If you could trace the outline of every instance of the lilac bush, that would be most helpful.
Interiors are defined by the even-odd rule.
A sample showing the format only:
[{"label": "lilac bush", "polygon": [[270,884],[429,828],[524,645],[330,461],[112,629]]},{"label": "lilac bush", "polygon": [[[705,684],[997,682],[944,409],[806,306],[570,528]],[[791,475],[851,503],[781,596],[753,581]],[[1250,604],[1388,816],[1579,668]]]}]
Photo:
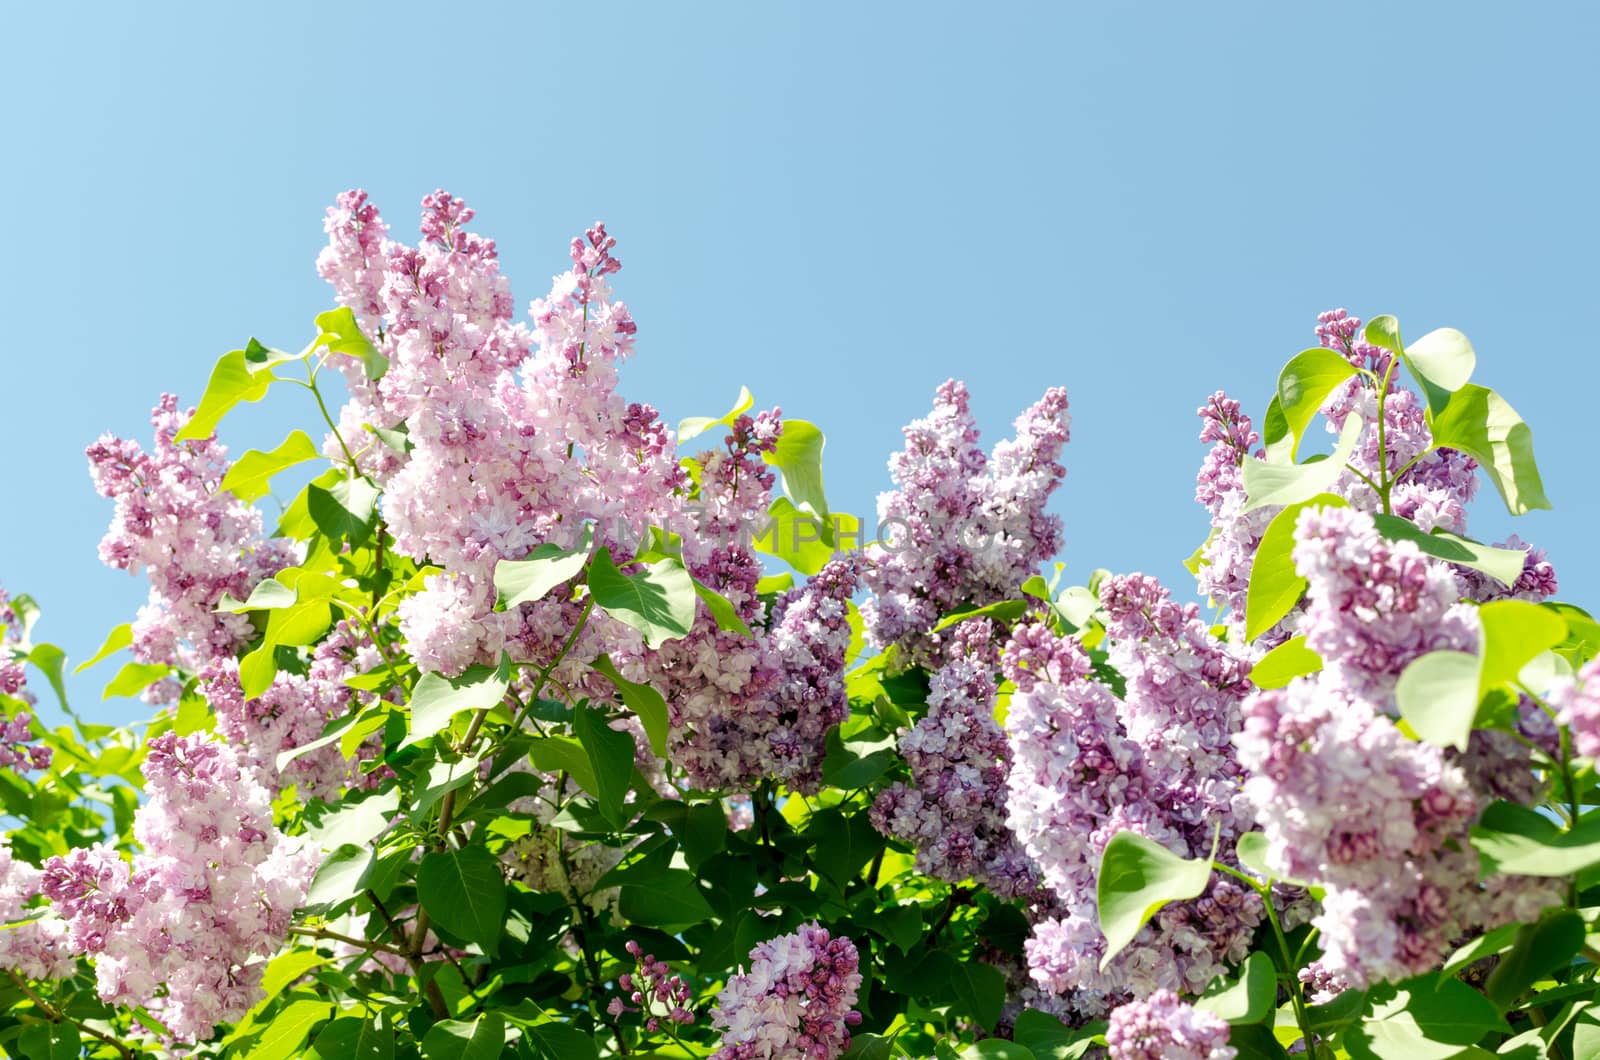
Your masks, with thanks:
[{"label": "lilac bush", "polygon": [[[101,561],[147,580],[148,598],[80,669],[127,655],[105,686],[119,724],[93,724],[65,709],[65,652],[43,640],[39,605],[0,590],[0,1051],[22,1057],[676,1057],[680,1060],[1068,1058],[1579,1056],[1592,1046],[1599,871],[1600,623],[1558,595],[1549,557],[1518,537],[1493,545],[1468,537],[1470,509],[1493,493],[1513,515],[1548,506],[1527,426],[1501,395],[1473,382],[1478,357],[1463,334],[1444,327],[1406,342],[1395,319],[1323,312],[1261,409],[1217,391],[1201,406],[1195,593],[1126,571],[1067,586],[1045,569],[1071,530],[1050,504],[1067,471],[1068,394],[1053,386],[985,451],[964,382],[946,381],[890,461],[875,523],[827,504],[821,428],[743,392],[729,413],[671,423],[625,392],[627,361],[649,348],[622,296],[618,240],[598,222],[572,241],[551,286],[522,312],[470,207],[442,189],[423,198],[417,241],[404,243],[362,191],[337,197],[316,266],[334,297],[298,353],[252,340],[221,358],[196,404],[160,395],[149,444],[103,435],[87,449],[92,486],[111,503]],[[232,407],[268,398],[307,417],[277,448],[233,454],[221,440]]]}]

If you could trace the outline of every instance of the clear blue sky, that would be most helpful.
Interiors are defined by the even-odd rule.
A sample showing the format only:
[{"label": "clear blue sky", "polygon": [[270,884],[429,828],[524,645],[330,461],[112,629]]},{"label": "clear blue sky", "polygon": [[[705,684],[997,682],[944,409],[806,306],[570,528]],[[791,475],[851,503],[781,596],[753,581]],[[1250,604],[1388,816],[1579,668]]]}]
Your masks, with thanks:
[{"label": "clear blue sky", "polygon": [[[542,293],[572,234],[599,217],[620,237],[620,287],[642,329],[624,389],[676,418],[724,411],[740,385],[829,431],[827,479],[834,508],[871,511],[902,423],[921,413],[943,378],[967,378],[990,442],[1049,384],[1068,386],[1075,422],[1061,494],[1070,571],[1146,569],[1188,590],[1181,562],[1207,530],[1193,495],[1198,404],[1223,387],[1260,412],[1280,363],[1308,344],[1320,308],[1397,313],[1410,336],[1446,323],[1464,329],[1479,350],[1479,381],[1501,390],[1532,425],[1553,511],[1516,520],[1515,530],[1552,551],[1568,600],[1600,605],[1592,435],[1600,373],[1592,338],[1597,272],[1595,8],[1580,4],[806,4],[197,5],[177,14],[143,5],[28,4],[8,10],[4,190],[10,252],[0,259],[5,327],[0,373],[8,438],[0,526],[0,585],[37,595],[47,611],[42,633],[80,660],[143,599],[143,583],[98,566],[94,550],[110,512],[88,483],[81,449],[106,428],[148,441],[147,410],[163,389],[196,401],[215,358],[253,334],[282,347],[303,343],[330,294],[313,270],[323,208],[344,187],[366,186],[399,233],[413,236],[419,197],[442,185],[478,208],[477,229],[497,239],[520,305]],[[224,423],[236,454],[311,423],[302,393],[284,391]],[[1491,540],[1513,528],[1486,486],[1473,529]],[[80,706],[94,701],[109,669],[73,684]],[[135,704],[91,710],[131,718]]]}]

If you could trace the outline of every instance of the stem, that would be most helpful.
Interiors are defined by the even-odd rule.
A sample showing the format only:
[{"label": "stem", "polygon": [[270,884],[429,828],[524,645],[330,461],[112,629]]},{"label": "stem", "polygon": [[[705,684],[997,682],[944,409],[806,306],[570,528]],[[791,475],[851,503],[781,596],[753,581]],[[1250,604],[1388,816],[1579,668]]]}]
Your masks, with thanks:
[{"label": "stem", "polygon": [[343,438],[326,405],[316,381],[316,370],[308,368],[308,379],[302,385],[311,391],[323,418],[347,459],[351,470],[351,477],[365,477],[360,470],[356,458]]},{"label": "stem", "polygon": [[1398,353],[1390,351],[1389,363],[1385,371],[1377,396],[1378,444],[1379,469],[1381,485],[1379,493],[1383,508],[1383,513],[1387,515],[1392,514],[1390,495],[1393,482],[1389,474],[1389,458],[1386,442],[1385,408],[1389,386],[1400,357]]},{"label": "stem", "polygon": [[1298,1026],[1306,1043],[1308,1054],[1313,1057],[1318,1055],[1317,1041],[1309,1026],[1302,986],[1297,976],[1298,960],[1290,951],[1286,934],[1283,930],[1271,898],[1271,882],[1264,884],[1247,874],[1223,863],[1214,861],[1213,867],[1244,882],[1256,892],[1261,900],[1284,962],[1285,975]]},{"label": "stem", "polygon": [[9,969],[5,969],[7,975],[23,992],[49,1021],[54,1023],[69,1022],[81,1031],[116,1048],[121,1056],[127,1060],[133,1060],[134,1054],[131,1049],[116,1038],[65,1015],[34,991],[25,980]]},{"label": "stem", "polygon": [[[412,970],[414,977],[420,981],[422,977],[422,962],[420,958],[420,943],[426,933],[425,911],[419,911],[415,945],[409,942],[404,928],[395,921],[374,892],[369,887],[364,894],[388,927],[399,946]],[[423,989],[435,1018],[444,1019],[449,1016],[449,1009],[436,982],[430,978]]]},{"label": "stem", "polygon": [[409,956],[403,949],[375,940],[365,940],[320,928],[312,928],[292,925],[289,929],[290,934],[311,938],[339,942],[357,947],[367,952],[382,952],[401,957]]}]

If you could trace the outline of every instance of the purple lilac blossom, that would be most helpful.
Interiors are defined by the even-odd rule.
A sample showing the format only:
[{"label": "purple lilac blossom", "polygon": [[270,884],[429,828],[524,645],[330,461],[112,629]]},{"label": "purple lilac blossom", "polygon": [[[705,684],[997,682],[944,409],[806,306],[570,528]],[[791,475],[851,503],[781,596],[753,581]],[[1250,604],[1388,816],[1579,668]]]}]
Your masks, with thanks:
[{"label": "purple lilac blossom", "polygon": [[[1003,899],[1035,895],[1040,885],[1039,873],[1005,822],[1005,795],[1010,753],[1005,734],[995,721],[996,691],[992,660],[976,652],[956,655],[931,676],[927,714],[899,740],[898,749],[910,767],[910,782],[897,782],[879,794],[871,810],[871,821],[883,835],[914,845],[918,870],[956,884],[971,878]],[[973,619],[963,626],[989,626],[987,619]],[[986,646],[992,637],[986,629],[976,640]]]},{"label": "purple lilac blossom", "polygon": [[1206,857],[1214,848],[1226,852],[1253,822],[1239,790],[1244,777],[1230,743],[1240,724],[1239,703],[1251,687],[1242,664],[1207,630],[1194,605],[1177,605],[1154,579],[1137,575],[1107,579],[1100,591],[1111,663],[1127,682],[1122,699],[1093,677],[1090,661],[1077,641],[1058,637],[1039,624],[1016,629],[1002,656],[1003,669],[1017,687],[1005,722],[1013,759],[1008,779],[1008,820],[1057,899],[1057,907],[1036,920],[1026,951],[1035,983],[1056,994],[1069,994],[1082,1015],[1098,1014],[1113,997],[1163,988],[1195,995],[1246,952],[1262,912],[1256,896],[1228,878],[1216,876],[1201,899],[1166,906],[1136,940],[1102,971],[1099,966],[1104,949],[1095,897],[1100,856],[1111,837],[1124,829],[1142,834],[1183,857]]},{"label": "purple lilac blossom", "polygon": [[835,1060],[850,1046],[850,1027],[860,1023],[861,1015],[853,1009],[862,980],[856,947],[848,937],[833,935],[815,923],[801,926],[797,931],[758,944],[749,954],[750,968],[734,974],[719,994],[710,1022],[722,1032],[722,1042],[710,1060]]},{"label": "purple lilac blossom", "polygon": [[17,861],[6,837],[0,835],[0,968],[32,980],[60,979],[72,975],[76,962],[66,942],[67,928],[63,921],[49,909],[35,907],[34,900],[40,893],[41,870],[24,862]]},{"label": "purple lilac blossom", "polygon": [[1552,690],[1551,701],[1558,711],[1557,722],[1569,728],[1573,748],[1578,755],[1591,759],[1600,759],[1600,658],[1587,663],[1577,672],[1575,680]]},{"label": "purple lilac blossom", "polygon": [[904,427],[906,446],[888,465],[897,489],[879,496],[878,515],[887,544],[870,546],[866,582],[873,595],[861,608],[870,640],[879,647],[897,645],[909,654],[906,662],[934,661],[937,655],[929,631],[942,616],[963,605],[983,606],[1015,595],[1020,584],[1061,547],[1061,519],[1045,512],[1045,505],[1065,474],[1058,457],[1070,434],[1066,392],[1055,387],[1015,420],[1015,438],[998,444],[988,459],[977,446],[978,433],[964,384],[951,380],[938,387],[931,414]]},{"label": "purple lilac blossom", "polygon": [[1302,511],[1295,530],[1294,563],[1309,583],[1301,631],[1325,668],[1277,690],[1258,691],[1244,703],[1245,725],[1237,740],[1239,759],[1251,773],[1243,790],[1267,839],[1267,864],[1276,874],[1320,885],[1327,893],[1313,922],[1322,935],[1316,978],[1354,986],[1416,974],[1434,966],[1455,940],[1512,919],[1528,919],[1559,894],[1547,881],[1502,876],[1477,885],[1478,861],[1465,835],[1485,801],[1483,787],[1495,774],[1492,745],[1481,742],[1464,757],[1403,737],[1395,725],[1394,688],[1408,663],[1430,650],[1475,650],[1477,625],[1472,606],[1458,602],[1456,578],[1449,567],[1426,558],[1413,543],[1382,540],[1370,515],[1356,509],[1328,508]]},{"label": "purple lilac blossom", "polygon": [[1109,1060],[1233,1060],[1238,1051],[1228,1045],[1229,1025],[1217,1016],[1185,1004],[1172,991],[1158,990],[1145,999],[1125,1003],[1111,1012],[1106,1033]]}]

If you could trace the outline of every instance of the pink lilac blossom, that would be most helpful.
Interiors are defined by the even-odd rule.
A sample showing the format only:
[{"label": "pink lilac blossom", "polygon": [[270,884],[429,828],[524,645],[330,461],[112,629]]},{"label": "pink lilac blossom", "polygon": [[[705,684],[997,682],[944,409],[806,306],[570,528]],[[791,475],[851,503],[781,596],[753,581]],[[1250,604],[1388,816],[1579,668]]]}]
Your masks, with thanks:
[{"label": "pink lilac blossom", "polygon": [[1034,982],[1053,993],[1070,994],[1073,1006],[1086,1016],[1102,1011],[1111,997],[1163,988],[1194,995],[1245,954],[1263,911],[1253,893],[1219,876],[1199,900],[1166,906],[1138,938],[1102,971],[1103,937],[1099,930],[1095,897],[1100,855],[1113,834],[1136,831],[1184,857],[1206,857],[1214,847],[1226,853],[1253,822],[1241,792],[1243,773],[1230,743],[1240,724],[1239,703],[1251,689],[1244,667],[1205,627],[1194,605],[1177,605],[1154,579],[1136,575],[1108,579],[1100,588],[1111,664],[1126,681],[1121,699],[1093,676],[1090,661],[1076,641],[1056,636],[1040,624],[1015,629],[1002,655],[1003,670],[1016,686],[1005,723],[1013,760],[1008,779],[1008,820],[1058,902],[1037,919],[1026,947]]},{"label": "pink lilac blossom", "polygon": [[49,908],[36,907],[33,900],[40,894],[41,870],[17,860],[7,838],[0,835],[0,968],[32,980],[60,979],[71,975],[75,968],[75,960],[67,945],[67,927]]},{"label": "pink lilac blossom", "polygon": [[733,975],[718,996],[711,1023],[722,1032],[722,1041],[712,1060],[835,1060],[850,1046],[850,1027],[859,1024],[861,1017],[853,1008],[862,981],[856,947],[848,937],[834,936],[815,923],[759,944],[750,952],[750,969]]},{"label": "pink lilac blossom", "polygon": [[1447,566],[1428,560],[1411,542],[1387,542],[1378,535],[1371,516],[1356,509],[1308,509],[1298,518],[1293,558],[1309,586],[1301,631],[1325,668],[1282,689],[1257,692],[1244,703],[1245,724],[1236,741],[1240,760],[1251,773],[1243,790],[1267,839],[1267,862],[1276,874],[1321,885],[1327,893],[1312,923],[1320,929],[1323,952],[1316,976],[1354,986],[1416,974],[1434,966],[1455,939],[1537,912],[1558,893],[1544,881],[1501,876],[1479,887],[1477,861],[1465,833],[1484,803],[1486,781],[1495,775],[1494,746],[1480,742],[1463,757],[1403,737],[1393,722],[1395,684],[1406,665],[1429,650],[1474,650],[1477,624],[1470,606],[1458,603],[1456,578]]},{"label": "pink lilac blossom", "polygon": [[1054,387],[1015,420],[1015,438],[998,444],[989,458],[977,446],[978,433],[965,384],[952,380],[939,386],[931,414],[904,427],[905,449],[891,458],[889,468],[897,489],[879,496],[877,513],[886,541],[870,547],[866,582],[873,595],[861,609],[869,637],[879,647],[897,645],[910,654],[907,662],[932,661],[927,633],[943,615],[963,605],[986,605],[1015,595],[1020,584],[1061,547],[1061,520],[1045,511],[1047,501],[1066,473],[1058,460],[1070,433],[1066,392]]},{"label": "pink lilac blossom", "polygon": [[1573,748],[1578,755],[1591,759],[1600,759],[1600,658],[1587,663],[1577,672],[1575,681],[1552,690],[1551,700],[1558,710],[1557,721],[1569,729]]},{"label": "pink lilac blossom", "polygon": [[[175,441],[175,436],[189,420],[172,395],[164,395],[152,414],[156,440],[148,453],[136,443],[105,434],[86,450],[97,492],[116,502],[112,523],[100,545],[100,557],[109,566],[147,575],[151,590],[133,625],[133,656],[140,662],[170,664],[194,671],[211,658],[232,654],[253,635],[248,616],[214,610],[225,593],[244,600],[256,583],[295,561],[287,544],[263,538],[260,512],[219,487],[230,466],[226,448],[211,437],[201,441]],[[176,684],[168,682],[158,686],[154,697],[164,702],[176,697]]]},{"label": "pink lilac blossom", "polygon": [[692,1010],[693,990],[680,976],[672,974],[667,962],[657,960],[653,954],[645,953],[636,941],[629,940],[625,949],[636,960],[636,971],[619,975],[618,986],[628,994],[632,1007],[620,997],[613,997],[607,1005],[607,1012],[613,1017],[632,1012],[642,1012],[645,1030],[652,1034],[658,1031],[663,1021],[681,1026],[694,1023],[695,1016]]},{"label": "pink lilac blossom", "polygon": [[[911,770],[910,783],[897,782],[880,793],[871,810],[871,821],[882,834],[915,846],[918,870],[954,883],[972,879],[1003,899],[1035,895],[1040,885],[1039,873],[1005,822],[1005,795],[1010,753],[1004,732],[994,720],[996,697],[992,660],[979,654],[959,654],[931,676],[927,713],[897,744]],[[988,623],[981,618],[962,625]]]},{"label": "pink lilac blossom", "polygon": [[1172,991],[1158,990],[1146,998],[1121,1005],[1111,1012],[1106,1033],[1109,1060],[1233,1060],[1238,1051],[1228,1045],[1229,1027],[1221,1018],[1183,1003]]},{"label": "pink lilac blossom", "polygon": [[76,851],[46,862],[41,889],[67,924],[70,948],[93,959],[100,998],[112,1004],[148,1007],[181,1042],[208,1038],[216,1024],[239,1019],[262,995],[260,980],[264,959],[282,947],[295,908],[303,903],[318,862],[314,851],[281,835],[273,824],[270,795],[255,779],[247,762],[229,745],[198,735],[181,738],[169,732],[150,741],[143,769],[148,800],[135,814],[134,833],[142,849],[130,864],[104,845]]}]

